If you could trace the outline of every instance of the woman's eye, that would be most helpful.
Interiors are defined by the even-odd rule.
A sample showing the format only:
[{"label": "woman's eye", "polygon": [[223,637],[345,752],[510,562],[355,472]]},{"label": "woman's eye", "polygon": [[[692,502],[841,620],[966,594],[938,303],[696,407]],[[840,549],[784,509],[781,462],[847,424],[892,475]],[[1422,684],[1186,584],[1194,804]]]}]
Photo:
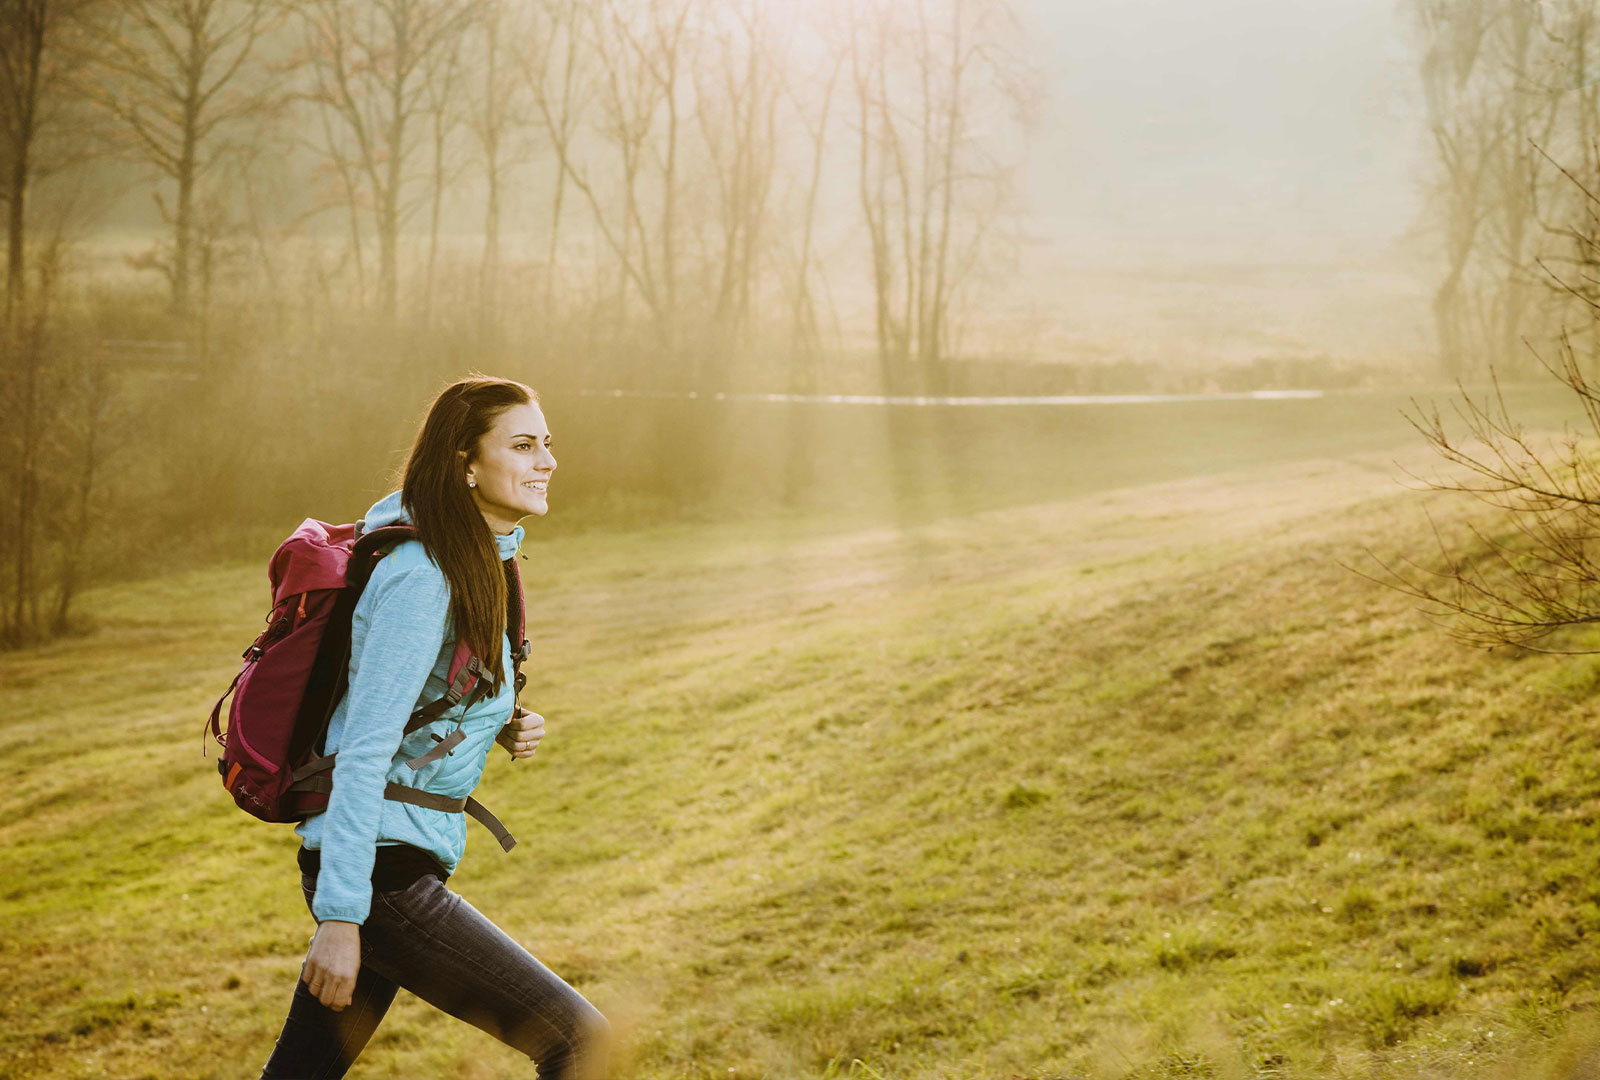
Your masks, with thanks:
[{"label": "woman's eye", "polygon": [[531,444],[525,442],[514,445],[514,449],[521,450],[526,450],[531,448]]}]

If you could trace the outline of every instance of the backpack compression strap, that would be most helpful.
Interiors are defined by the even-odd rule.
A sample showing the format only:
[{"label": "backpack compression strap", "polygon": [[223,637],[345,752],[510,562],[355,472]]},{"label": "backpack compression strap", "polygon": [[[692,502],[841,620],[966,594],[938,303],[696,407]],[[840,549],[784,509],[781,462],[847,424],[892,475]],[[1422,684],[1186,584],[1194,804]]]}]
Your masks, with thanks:
[{"label": "backpack compression strap", "polygon": [[[481,695],[486,684],[479,678],[483,668],[473,656],[444,695],[413,713],[403,731],[403,737],[432,722],[449,709],[462,702],[464,692],[466,704],[469,708]],[[466,738],[459,724],[454,731],[426,753],[407,760],[406,764],[415,771],[447,754]],[[337,756],[336,752],[309,761],[293,774],[295,780],[333,766]]]}]

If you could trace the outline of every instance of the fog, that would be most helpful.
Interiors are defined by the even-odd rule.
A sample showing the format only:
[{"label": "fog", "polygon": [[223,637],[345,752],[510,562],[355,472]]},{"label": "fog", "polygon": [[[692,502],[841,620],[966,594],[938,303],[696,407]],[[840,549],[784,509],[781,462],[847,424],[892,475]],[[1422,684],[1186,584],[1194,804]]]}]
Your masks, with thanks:
[{"label": "fog", "polygon": [[1426,132],[1418,112],[1415,64],[1394,0],[1296,0],[1292,3],[1135,0],[1122,4],[1034,3],[1028,15],[1041,30],[1035,41],[1048,79],[1051,107],[1034,146],[1029,192],[1040,230],[1055,236],[1106,233],[1179,239],[1199,236],[1270,255],[1312,243],[1335,255],[1392,254],[1388,246],[1417,223]]},{"label": "fog", "polygon": [[[1425,295],[1434,260],[1422,236],[1428,135],[1420,104],[1414,50],[1393,0],[1300,0],[1296,3],[1142,0],[1116,4],[1030,0],[1016,9],[1028,32],[1027,62],[1036,65],[1042,99],[1019,164],[1015,230],[1022,243],[1015,269],[995,292],[997,302],[1022,311],[998,330],[1025,343],[1038,361],[1105,359],[1229,361],[1246,358],[1275,318],[1285,325],[1270,343],[1299,352],[1427,363],[1431,348]],[[1220,266],[1274,276],[1280,291],[1268,313],[1242,288],[1222,299],[1229,311],[1187,322],[1117,345],[1132,324],[1171,319],[1167,278],[1175,269]],[[162,234],[163,225],[146,184],[127,184],[132,171],[125,163],[103,180],[112,199],[100,223],[111,263]],[[468,170],[444,201],[444,243],[467,260],[480,251],[483,189]],[[512,199],[505,223],[507,254],[538,257],[549,234],[542,214]],[[1196,352],[1194,337],[1217,334],[1219,320],[1232,345]],[[325,214],[310,226],[337,237],[337,221]],[[1098,326],[1110,308],[1118,325]]]},{"label": "fog", "polygon": [[[37,80],[7,83],[7,359],[7,609],[20,627],[55,566],[81,562],[89,580],[111,571],[102,522],[123,518],[137,564],[202,507],[231,530],[278,530],[309,500],[333,516],[389,483],[428,396],[468,369],[514,374],[587,420],[574,431],[593,471],[558,529],[632,522],[652,498],[700,514],[774,505],[809,514],[810,441],[822,429],[867,448],[907,514],[924,501],[914,467],[929,449],[896,404],[860,410],[853,421],[750,401],[857,395],[873,401],[1202,394],[1396,392],[1464,376],[1538,376],[1523,341],[1550,343],[1582,306],[1535,266],[1573,243],[1556,225],[1581,219],[1579,189],[1537,155],[1582,165],[1595,88],[1573,74],[1588,4],[1434,7],[1365,0],[1289,4],[923,0],[804,4],[759,0],[445,0],[400,4],[59,0],[8,8],[7,63]],[[1004,454],[1040,482],[999,485],[1015,500],[1060,494],[1044,477],[1074,422]],[[608,415],[599,402],[697,401],[716,418],[649,403]],[[628,462],[607,457],[616,424],[633,425]]]}]

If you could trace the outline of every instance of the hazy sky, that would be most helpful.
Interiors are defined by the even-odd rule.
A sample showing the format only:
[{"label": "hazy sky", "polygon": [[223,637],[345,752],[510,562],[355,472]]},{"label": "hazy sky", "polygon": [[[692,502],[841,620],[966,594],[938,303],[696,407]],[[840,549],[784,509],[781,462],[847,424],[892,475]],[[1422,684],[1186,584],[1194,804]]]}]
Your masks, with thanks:
[{"label": "hazy sky", "polygon": [[1327,232],[1379,247],[1410,225],[1416,211],[1421,131],[1417,120],[1414,66],[1396,0],[1025,0],[1028,22],[1037,29],[1035,57],[1047,72],[1051,103],[1034,151],[1031,192],[1041,231],[1058,235],[1092,231],[1150,233]]}]

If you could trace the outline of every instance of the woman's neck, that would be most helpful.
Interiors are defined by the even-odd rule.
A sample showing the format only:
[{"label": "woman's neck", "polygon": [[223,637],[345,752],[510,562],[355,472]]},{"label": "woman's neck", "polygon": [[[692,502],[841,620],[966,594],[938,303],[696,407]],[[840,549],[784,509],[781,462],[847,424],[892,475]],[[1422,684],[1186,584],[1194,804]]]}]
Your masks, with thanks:
[{"label": "woman's neck", "polygon": [[484,518],[492,533],[498,536],[510,536],[515,530],[519,522],[505,520],[498,517],[485,513]]}]

